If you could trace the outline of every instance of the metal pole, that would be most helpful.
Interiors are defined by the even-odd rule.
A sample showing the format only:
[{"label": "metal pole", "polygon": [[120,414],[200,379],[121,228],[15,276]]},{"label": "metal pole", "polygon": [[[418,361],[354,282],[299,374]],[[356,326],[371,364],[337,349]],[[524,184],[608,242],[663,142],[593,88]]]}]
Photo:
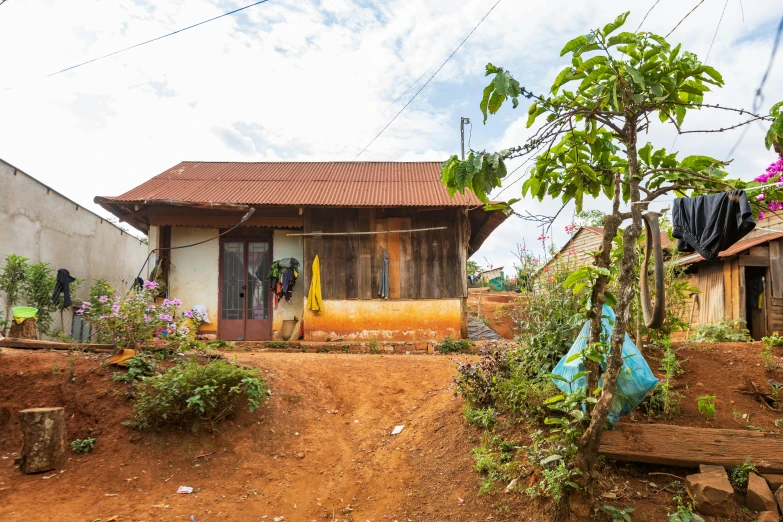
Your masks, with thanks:
[{"label": "metal pole", "polygon": [[461,117],[460,125],[461,143],[461,157],[464,162],[465,157],[464,138],[464,127],[466,123],[470,125],[470,120],[469,118]]}]

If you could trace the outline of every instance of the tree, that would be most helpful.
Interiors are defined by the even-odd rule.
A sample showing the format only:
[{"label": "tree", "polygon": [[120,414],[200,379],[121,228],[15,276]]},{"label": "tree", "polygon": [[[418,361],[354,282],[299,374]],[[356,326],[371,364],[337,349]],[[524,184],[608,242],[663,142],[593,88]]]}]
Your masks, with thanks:
[{"label": "tree", "polygon": [[[634,274],[637,241],[642,231],[642,214],[650,203],[664,194],[695,195],[736,188],[745,188],[756,183],[727,178],[726,162],[700,154],[679,159],[678,154],[640,141],[640,134],[650,129],[653,120],[673,125],[679,133],[726,131],[757,121],[771,122],[765,145],[781,153],[783,140],[782,102],[773,106],[768,116],[704,103],[705,93],[725,83],[718,71],[700,62],[695,54],[671,46],[663,37],[647,32],[619,32],[629,13],[624,13],[611,23],[567,42],[560,56],[570,55],[571,63],[556,76],[548,95],[536,95],[523,87],[508,71],[489,63],[485,74],[494,78],[484,90],[480,106],[485,118],[497,112],[509,97],[516,109],[520,96],[532,100],[527,115],[529,128],[543,117],[544,121],[525,144],[497,152],[471,151],[463,162],[456,155],[445,161],[440,177],[450,192],[471,190],[486,204],[491,190],[500,186],[507,172],[505,160],[535,155],[534,167],[522,188],[522,196],[560,198],[564,206],[572,201],[581,213],[584,197],[611,199],[611,211],[603,218],[603,244],[593,266],[581,267],[579,275],[567,282],[576,292],[590,287],[584,308],[592,323],[588,348],[592,355],[584,360],[588,375],[587,406],[591,406],[590,423],[579,440],[576,464],[583,474],[582,485],[587,495],[571,505],[578,513],[585,513],[591,498],[599,442],[616,391],[618,375],[623,365],[622,346],[635,295]],[[708,109],[734,112],[744,120],[726,129],[683,130],[682,125],[689,111]],[[612,339],[601,341],[601,318],[604,302],[617,309]],[[622,230],[620,260],[612,272],[611,245],[622,223],[630,219],[631,223]],[[766,190],[768,200],[783,200],[783,191],[775,187]],[[617,280],[618,296],[606,291],[611,279]],[[598,388],[601,364],[605,364],[602,388]],[[498,209],[519,200],[515,199],[504,205],[486,205],[487,209]],[[629,205],[629,211],[621,211],[621,204]]]},{"label": "tree", "polygon": [[[13,306],[17,304],[23,288],[26,273],[28,266],[27,259],[23,257],[12,254],[5,257],[5,264],[0,272],[0,288],[5,294],[5,316],[4,321],[11,321],[13,316],[12,311]],[[5,331],[4,323],[0,326],[0,331]]]},{"label": "tree", "polygon": [[474,275],[482,271],[482,269],[478,264],[478,263],[472,260],[468,260],[467,263],[467,274],[470,275]]},{"label": "tree", "polygon": [[606,214],[600,210],[594,209],[592,210],[584,210],[576,214],[575,218],[577,225],[582,226],[601,227]]}]

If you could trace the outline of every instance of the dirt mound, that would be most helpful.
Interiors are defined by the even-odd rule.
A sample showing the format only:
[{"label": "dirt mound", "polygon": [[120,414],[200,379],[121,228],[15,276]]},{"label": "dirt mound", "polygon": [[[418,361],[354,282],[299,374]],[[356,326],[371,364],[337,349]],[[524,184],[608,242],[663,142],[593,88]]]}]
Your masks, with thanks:
[{"label": "dirt mound", "polygon": [[[220,425],[218,432],[137,432],[122,425],[133,403],[125,397],[129,386],[111,381],[112,369],[101,366],[99,356],[78,355],[74,362],[76,382],[70,382],[68,354],[5,349],[0,355],[0,379],[4,390],[0,397],[0,520],[107,520],[114,515],[118,521],[164,520],[258,520],[284,516],[286,521],[352,520],[519,520],[522,514],[533,514],[531,520],[544,520],[523,496],[478,495],[479,477],[473,472],[471,450],[477,443],[478,432],[465,426],[461,411],[463,401],[453,394],[454,361],[449,357],[321,354],[239,353],[241,364],[263,367],[274,395],[256,414],[243,413]],[[97,437],[94,453],[83,456],[73,453],[64,469],[37,475],[22,475],[12,463],[22,443],[16,411],[33,406],[65,406],[69,438]],[[192,495],[175,495],[180,484],[195,488]],[[399,436],[389,434],[398,423],[406,426]]]},{"label": "dirt mound", "polygon": [[468,312],[470,316],[486,321],[487,325],[505,339],[513,339],[518,331],[518,327],[514,319],[520,316],[521,304],[519,294],[489,294],[485,292],[480,296],[476,293],[470,293],[468,299]]}]

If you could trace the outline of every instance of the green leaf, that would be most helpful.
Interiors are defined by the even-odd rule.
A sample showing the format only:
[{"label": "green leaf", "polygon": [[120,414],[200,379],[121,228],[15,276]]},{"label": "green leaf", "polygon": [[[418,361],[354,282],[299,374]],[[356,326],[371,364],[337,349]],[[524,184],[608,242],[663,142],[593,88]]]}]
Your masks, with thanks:
[{"label": "green leaf", "polygon": [[559,89],[559,87],[568,81],[570,76],[573,72],[573,67],[569,66],[560,71],[560,73],[556,77],[551,88],[551,92],[554,93]]},{"label": "green leaf", "polygon": [[576,68],[576,73],[582,73],[592,69],[594,67],[599,64],[603,64],[607,61],[607,57],[603,55],[598,55],[593,57],[592,57],[581,64]]},{"label": "green leaf", "polygon": [[587,36],[584,35],[577,37],[566,43],[560,53],[561,57],[570,52],[574,51],[587,44],[588,42]]},{"label": "green leaf", "polygon": [[630,12],[628,11],[618,16],[618,17],[612,22],[604,26],[602,33],[605,37],[620,27],[624,24]]},{"label": "green leaf", "polygon": [[653,148],[652,144],[648,141],[647,144],[638,150],[638,154],[645,164],[651,165],[651,152]]},{"label": "green leaf", "polygon": [[607,46],[609,47],[621,44],[632,44],[637,43],[638,37],[633,33],[627,32],[623,32],[615,36],[611,37],[607,40]]},{"label": "green leaf", "polygon": [[723,79],[721,74],[712,67],[711,66],[703,65],[701,67],[705,73],[711,77],[718,85],[723,85],[724,83]]},{"label": "green leaf", "polygon": [[500,68],[497,67],[490,63],[487,63],[486,67],[485,76],[496,73],[500,71]]},{"label": "green leaf", "polygon": [[654,84],[650,86],[650,89],[653,95],[657,98],[659,98],[663,96],[663,89],[661,85],[659,84]]},{"label": "green leaf", "polygon": [[680,126],[682,125],[684,118],[686,114],[686,109],[684,106],[680,105],[676,105],[675,107],[675,111],[676,115],[677,125]]},{"label": "green leaf", "polygon": [[[561,401],[565,399],[565,396],[561,394],[547,399],[544,402],[544,404],[552,404]],[[556,376],[561,380],[567,382],[565,379],[558,375]],[[552,377],[557,374],[551,374],[550,377]]]},{"label": "green leaf", "polygon": [[485,125],[488,118],[487,108],[490,96],[494,88],[494,80],[486,87],[483,92],[483,96],[480,104],[480,108],[482,113],[484,117],[483,121]]},{"label": "green leaf", "polygon": [[630,65],[626,64],[625,67],[626,70],[630,75],[634,83],[638,85],[643,88],[645,87],[645,83],[644,78],[642,74],[639,70],[635,68]]},{"label": "green leaf", "polygon": [[508,87],[508,79],[506,74],[508,74],[503,71],[499,71],[496,75],[494,82],[496,92],[502,96],[506,96]]},{"label": "green leaf", "polygon": [[488,105],[488,109],[490,114],[495,114],[499,109],[504,101],[505,97],[501,95],[495,90],[492,94],[489,100]]}]

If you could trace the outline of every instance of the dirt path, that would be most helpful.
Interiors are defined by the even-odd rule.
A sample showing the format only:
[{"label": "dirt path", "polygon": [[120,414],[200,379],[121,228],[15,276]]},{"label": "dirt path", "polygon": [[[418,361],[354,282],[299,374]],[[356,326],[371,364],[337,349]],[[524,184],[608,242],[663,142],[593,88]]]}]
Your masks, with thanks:
[{"label": "dirt path", "polygon": [[[522,507],[510,508],[511,498],[496,495],[480,496],[470,451],[477,443],[478,432],[466,429],[461,413],[462,400],[453,395],[454,360],[443,356],[409,356],[259,353],[238,353],[239,362],[265,369],[274,396],[255,414],[242,414],[222,426],[217,434],[172,432],[141,435],[119,424],[128,414],[131,402],[125,398],[126,387],[109,380],[110,370],[98,365],[97,359],[81,355],[76,365],[76,384],[68,381],[67,375],[52,372],[52,366],[68,364],[64,354],[43,354],[8,350],[2,353],[0,408],[0,520],[81,520],[90,521],[191,520],[271,520],[283,516],[285,521],[336,520],[361,521],[520,520]],[[21,442],[13,412],[26,407],[65,404],[71,414],[69,438],[96,436],[96,452],[82,457],[75,454],[61,473],[22,476],[12,463]],[[174,495],[179,484],[195,487],[194,495]],[[389,434],[398,423],[406,426],[399,436]]]}]

